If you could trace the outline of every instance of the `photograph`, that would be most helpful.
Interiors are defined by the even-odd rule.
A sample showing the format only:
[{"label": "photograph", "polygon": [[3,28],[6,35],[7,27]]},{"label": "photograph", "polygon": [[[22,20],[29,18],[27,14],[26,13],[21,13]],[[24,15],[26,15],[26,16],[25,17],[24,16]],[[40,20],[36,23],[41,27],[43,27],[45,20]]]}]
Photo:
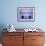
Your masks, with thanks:
[{"label": "photograph", "polygon": [[21,22],[31,22],[35,21],[35,7],[18,7],[17,10],[17,20]]}]

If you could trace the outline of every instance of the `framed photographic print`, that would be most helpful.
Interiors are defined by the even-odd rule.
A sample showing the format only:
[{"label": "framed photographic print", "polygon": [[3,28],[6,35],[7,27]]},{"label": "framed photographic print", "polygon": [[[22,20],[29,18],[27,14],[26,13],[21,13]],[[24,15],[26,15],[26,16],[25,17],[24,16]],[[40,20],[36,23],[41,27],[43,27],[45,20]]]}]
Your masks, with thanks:
[{"label": "framed photographic print", "polygon": [[17,10],[17,21],[24,22],[29,22],[27,21],[31,22],[34,22],[35,20],[35,7],[18,7]]}]

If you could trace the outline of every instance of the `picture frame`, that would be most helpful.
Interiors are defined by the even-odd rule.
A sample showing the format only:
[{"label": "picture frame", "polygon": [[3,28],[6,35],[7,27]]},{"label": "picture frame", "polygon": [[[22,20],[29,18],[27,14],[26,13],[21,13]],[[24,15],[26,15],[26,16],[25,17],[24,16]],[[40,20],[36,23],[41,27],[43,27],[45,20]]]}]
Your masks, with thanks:
[{"label": "picture frame", "polygon": [[17,10],[17,21],[20,22],[34,22],[35,20],[35,7],[18,7]]}]

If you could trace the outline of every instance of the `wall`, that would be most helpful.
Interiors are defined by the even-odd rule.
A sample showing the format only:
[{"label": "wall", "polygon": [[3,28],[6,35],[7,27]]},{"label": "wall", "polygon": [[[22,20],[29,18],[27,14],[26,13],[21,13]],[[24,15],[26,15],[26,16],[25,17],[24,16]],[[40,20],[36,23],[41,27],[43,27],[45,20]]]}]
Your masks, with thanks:
[{"label": "wall", "polygon": [[[3,24],[7,26],[7,25],[11,24],[15,25],[16,28],[23,28],[36,27],[41,27],[45,29],[46,27],[46,20],[45,22],[46,18],[46,14],[45,11],[46,13],[46,8],[45,3],[46,5],[45,1],[46,2],[45,0],[1,0],[1,11],[0,20],[0,24]],[[17,22],[17,7],[22,7],[23,6],[29,7],[34,6],[35,8],[35,22]]]},{"label": "wall", "polygon": [[[28,27],[32,28],[30,27],[35,28],[39,27],[42,28],[46,33],[46,7],[45,3],[46,5],[46,0],[0,0],[0,27],[3,28],[1,27],[6,27],[10,24],[12,24],[17,28],[30,28]],[[31,6],[35,7],[35,22],[17,22],[17,7],[23,7],[24,6],[29,7],[33,7]],[[1,31],[1,30],[0,29],[0,31]]]}]

